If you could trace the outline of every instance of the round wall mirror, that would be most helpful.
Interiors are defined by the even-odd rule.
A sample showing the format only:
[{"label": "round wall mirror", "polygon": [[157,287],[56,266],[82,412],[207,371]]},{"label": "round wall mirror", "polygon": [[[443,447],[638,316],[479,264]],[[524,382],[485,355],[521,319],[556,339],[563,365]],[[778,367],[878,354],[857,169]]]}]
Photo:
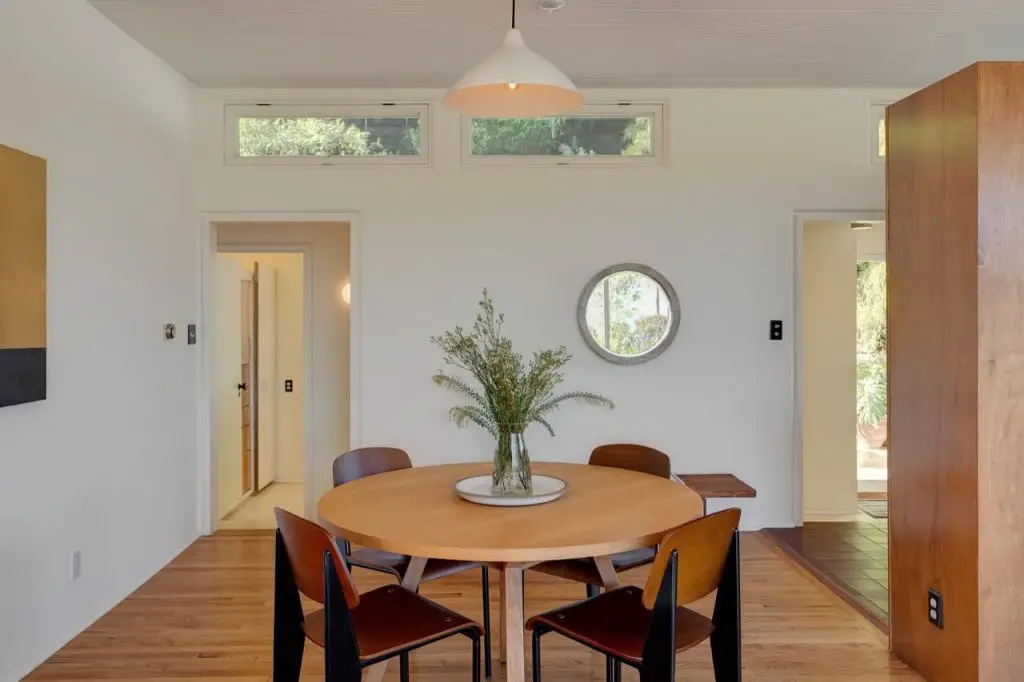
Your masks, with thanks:
[{"label": "round wall mirror", "polygon": [[586,285],[579,300],[577,315],[580,331],[589,347],[602,358],[617,364],[636,364],[648,361],[658,356],[670,345],[678,330],[680,315],[679,301],[674,289],[660,273],[649,267],[637,264],[625,263],[609,267],[596,274]]}]

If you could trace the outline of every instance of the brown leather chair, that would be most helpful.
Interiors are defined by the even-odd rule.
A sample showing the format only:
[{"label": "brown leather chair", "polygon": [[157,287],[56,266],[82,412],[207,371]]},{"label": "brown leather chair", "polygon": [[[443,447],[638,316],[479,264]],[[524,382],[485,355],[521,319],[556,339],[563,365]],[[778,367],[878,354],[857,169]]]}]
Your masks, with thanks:
[{"label": "brown leather chair", "polygon": [[[608,444],[593,449],[588,464],[630,470],[666,478],[671,478],[671,462],[669,456],[656,449],[641,445],[631,444]],[[529,569],[557,577],[587,584],[587,597],[594,597],[603,581],[592,558],[544,562]],[[618,573],[651,563],[655,557],[656,548],[643,548],[614,554],[610,557],[613,568]]]},{"label": "brown leather chair", "polygon": [[[411,458],[403,449],[390,447],[368,447],[350,451],[337,457],[333,464],[333,481],[336,486],[377,474],[412,468]],[[421,583],[464,571],[480,569],[482,576],[482,587],[485,675],[491,678],[491,648],[489,594],[489,576],[487,566],[472,562],[431,559],[427,562],[421,578]],[[363,548],[353,551],[347,539],[342,545],[343,555],[348,565],[391,575],[401,582],[410,563],[410,557],[381,550]]]},{"label": "brown leather chair", "polygon": [[[609,680],[621,681],[621,663],[639,669],[641,682],[667,682],[674,679],[676,652],[692,648],[710,637],[715,682],[738,682],[741,678],[740,572],[738,530],[741,510],[732,508],[687,523],[666,536],[660,546],[644,588],[626,587],[611,590],[592,598],[530,618],[525,627],[533,631],[533,681],[541,682],[541,637],[548,632],[556,632],[607,655]],[[684,607],[706,596],[717,589],[712,619]]]},{"label": "brown leather chair", "polygon": [[[309,521],[276,507],[278,529],[276,535],[273,663],[273,681],[278,682],[299,682],[305,639],[325,648],[326,680],[359,680],[363,668],[396,657],[400,658],[400,679],[405,682],[409,681],[409,651],[458,634],[471,638],[473,654],[472,680],[480,682],[480,641],[483,627],[467,618],[399,586],[386,585],[360,595],[354,587],[335,540],[325,529]],[[324,607],[304,615],[299,593]]]}]

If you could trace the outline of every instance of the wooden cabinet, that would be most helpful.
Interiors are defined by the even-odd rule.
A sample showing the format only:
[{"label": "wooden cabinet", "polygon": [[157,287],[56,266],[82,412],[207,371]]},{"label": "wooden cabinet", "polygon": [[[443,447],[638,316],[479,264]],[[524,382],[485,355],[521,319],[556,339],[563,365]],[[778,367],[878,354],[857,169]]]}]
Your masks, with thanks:
[{"label": "wooden cabinet", "polygon": [[[932,682],[1016,682],[1024,679],[1024,541],[1024,279],[1024,63],[978,63],[888,107],[887,218],[889,384],[891,639],[893,651]],[[944,599],[944,629],[928,623],[928,588],[939,589]]]}]

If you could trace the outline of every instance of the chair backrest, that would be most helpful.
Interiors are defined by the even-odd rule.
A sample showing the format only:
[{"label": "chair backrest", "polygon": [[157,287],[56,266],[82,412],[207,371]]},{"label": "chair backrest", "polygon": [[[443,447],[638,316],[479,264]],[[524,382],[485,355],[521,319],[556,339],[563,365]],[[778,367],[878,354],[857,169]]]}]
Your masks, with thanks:
[{"label": "chair backrest", "polygon": [[295,585],[308,598],[320,604],[325,604],[324,583],[325,554],[330,554],[340,581],[345,600],[350,609],[356,607],[359,602],[359,595],[352,582],[335,540],[325,529],[315,523],[279,508],[274,509],[279,532],[284,544]]},{"label": "chair backrest", "polygon": [[333,464],[333,478],[335,486],[373,475],[404,469],[413,468],[409,455],[402,449],[390,447],[366,447],[347,452],[337,457]]},{"label": "chair backrest", "polygon": [[691,603],[709,594],[719,587],[732,543],[740,521],[741,511],[737,508],[730,508],[689,522],[669,533],[661,542],[644,589],[643,602],[647,609],[653,608],[673,551],[677,552],[678,562],[677,603],[681,605]]},{"label": "chair backrest", "polygon": [[588,463],[592,465],[630,470],[666,478],[671,478],[671,462],[668,455],[656,449],[636,444],[610,444],[597,447],[592,452]]}]

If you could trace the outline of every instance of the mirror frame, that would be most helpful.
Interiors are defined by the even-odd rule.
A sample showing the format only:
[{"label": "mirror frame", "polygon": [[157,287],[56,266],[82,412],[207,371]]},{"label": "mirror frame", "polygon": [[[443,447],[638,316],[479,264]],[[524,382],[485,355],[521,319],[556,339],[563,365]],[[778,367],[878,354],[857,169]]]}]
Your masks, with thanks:
[{"label": "mirror frame", "polygon": [[[645,363],[661,355],[674,342],[680,323],[680,304],[676,291],[663,275],[651,267],[635,263],[621,263],[604,268],[589,280],[583,290],[578,302],[577,311],[577,320],[580,332],[588,347],[600,357],[612,363],[622,365],[633,365]],[[587,305],[595,288],[608,276],[627,271],[642,274],[656,282],[668,296],[671,316],[670,326],[664,338],[655,346],[644,354],[635,356],[623,356],[617,355],[600,346],[590,333],[586,320]]]}]

